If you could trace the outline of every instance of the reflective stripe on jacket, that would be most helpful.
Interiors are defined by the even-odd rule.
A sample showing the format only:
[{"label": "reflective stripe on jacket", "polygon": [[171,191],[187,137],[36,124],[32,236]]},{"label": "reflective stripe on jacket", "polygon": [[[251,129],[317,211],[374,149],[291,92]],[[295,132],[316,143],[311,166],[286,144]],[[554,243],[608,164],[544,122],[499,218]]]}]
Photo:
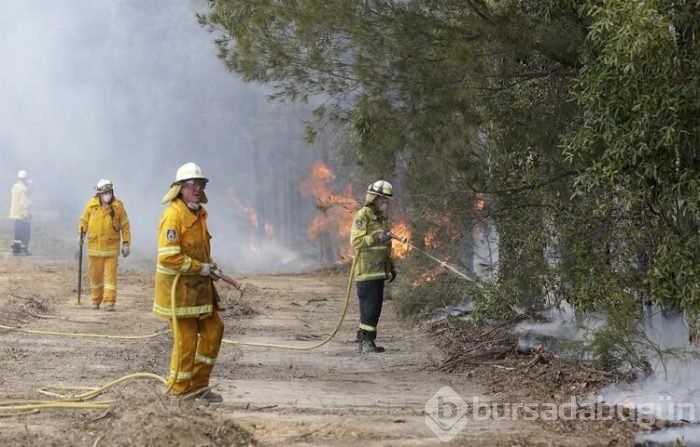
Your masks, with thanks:
[{"label": "reflective stripe on jacket", "polygon": [[122,239],[124,243],[131,243],[130,224],[124,207],[122,202],[114,198],[109,206],[103,207],[100,203],[99,199],[96,195],[88,201],[80,220],[79,231],[87,233],[87,247],[89,256],[118,256]]},{"label": "reflective stripe on jacket", "polygon": [[355,214],[352,225],[350,240],[356,259],[354,276],[356,281],[383,279],[388,279],[393,266],[391,258],[391,240],[384,244],[375,243],[375,236],[379,233],[388,231],[388,222],[385,216],[381,215],[377,216],[372,208],[368,206],[364,206]]},{"label": "reflective stripe on jacket", "polygon": [[28,188],[24,181],[18,181],[12,186],[11,193],[11,205],[9,218],[17,220],[29,220],[30,210],[30,200],[28,196]]},{"label": "reflective stripe on jacket", "polygon": [[175,275],[181,274],[175,294],[175,317],[194,317],[213,312],[215,304],[218,310],[224,309],[210,277],[204,277],[198,274],[201,269],[201,263],[210,263],[210,235],[206,227],[207,211],[202,207],[196,215],[181,199],[176,198],[163,210],[158,231],[158,253],[155,283],[155,297],[153,312],[157,317],[172,318],[171,299],[171,291]]}]

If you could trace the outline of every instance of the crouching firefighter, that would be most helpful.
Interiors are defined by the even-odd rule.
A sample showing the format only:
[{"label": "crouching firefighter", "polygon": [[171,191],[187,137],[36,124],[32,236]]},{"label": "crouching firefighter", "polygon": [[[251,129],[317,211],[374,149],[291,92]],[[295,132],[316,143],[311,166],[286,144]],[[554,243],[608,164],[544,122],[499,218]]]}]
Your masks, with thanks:
[{"label": "crouching firefighter", "polygon": [[386,213],[393,194],[393,186],[388,182],[381,179],[369,185],[366,196],[364,205],[354,216],[351,232],[350,241],[354,251],[355,261],[354,278],[355,278],[360,310],[360,322],[357,338],[360,353],[375,352],[383,352],[384,348],[376,346],[377,328],[382,308],[383,300],[384,284],[387,279],[391,282],[395,279],[396,273],[391,256],[391,235]]},{"label": "crouching firefighter", "polygon": [[[169,393],[173,395],[186,395],[212,402],[223,402],[222,397],[208,389],[211,373],[218,355],[223,335],[224,325],[217,312],[224,309],[210,274],[215,267],[210,254],[210,236],[206,226],[207,212],[201,205],[208,202],[204,191],[208,181],[200,167],[193,163],[188,163],[177,169],[175,181],[162,201],[169,204],[162,213],[158,231],[158,255],[153,312],[156,316],[169,319],[177,318],[177,327],[170,364]],[[171,301],[173,283],[177,274],[181,275],[179,279]]]},{"label": "crouching firefighter", "polygon": [[103,302],[106,311],[114,311],[117,297],[117,279],[118,257],[121,251],[122,256],[127,257],[130,253],[131,234],[129,221],[123,203],[114,197],[114,187],[112,181],[102,179],[97,183],[95,196],[88,201],[81,217],[79,227],[79,236],[81,245],[84,238],[87,234],[88,246],[88,269],[91,286],[92,309],[98,309]]}]

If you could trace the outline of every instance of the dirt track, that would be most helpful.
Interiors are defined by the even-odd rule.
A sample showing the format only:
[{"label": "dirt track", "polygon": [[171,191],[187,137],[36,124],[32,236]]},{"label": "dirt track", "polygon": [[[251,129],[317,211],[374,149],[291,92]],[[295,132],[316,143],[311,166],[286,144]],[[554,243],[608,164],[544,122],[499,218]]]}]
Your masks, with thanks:
[{"label": "dirt track", "polygon": [[[357,318],[356,302],[353,295],[350,312],[336,340],[310,353],[224,346],[212,379],[213,388],[224,396],[225,403],[202,408],[190,403],[182,404],[160,396],[160,384],[145,381],[125,384],[107,395],[118,400],[114,410],[44,410],[41,414],[0,419],[0,445],[226,445],[249,442],[228,432],[191,433],[196,422],[179,419],[177,414],[202,415],[216,427],[237,423],[262,445],[443,445],[425,423],[425,403],[444,385],[449,385],[468,401],[473,395],[485,400],[499,400],[499,396],[483,396],[484,390],[461,375],[430,372],[429,368],[440,356],[423,330],[396,319],[389,300],[381,321],[380,342],[388,348],[385,354],[358,355],[354,341]],[[70,262],[48,261],[38,256],[16,259],[5,255],[0,261],[0,323],[36,329],[123,334],[146,334],[166,329],[166,321],[151,316],[152,272],[145,263],[134,269],[135,261],[121,265],[117,312],[91,311],[87,305],[73,306],[75,270]],[[126,374],[143,371],[165,375],[170,347],[168,334],[147,340],[120,341],[36,336],[1,331],[0,336],[0,400],[41,399],[35,389],[51,385],[98,386]],[[311,344],[332,330],[342,307],[345,277],[332,274],[278,275],[244,277],[249,287],[243,299],[223,284],[219,288],[233,308],[225,314],[226,338]],[[471,421],[451,445],[598,445],[594,439],[544,432],[535,422],[490,420]]]}]

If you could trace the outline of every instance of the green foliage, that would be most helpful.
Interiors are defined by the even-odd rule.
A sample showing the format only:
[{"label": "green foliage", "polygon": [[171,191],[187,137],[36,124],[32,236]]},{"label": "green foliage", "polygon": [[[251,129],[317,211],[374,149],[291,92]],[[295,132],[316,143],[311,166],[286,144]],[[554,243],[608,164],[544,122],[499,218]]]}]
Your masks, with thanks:
[{"label": "green foliage", "polygon": [[[318,105],[307,136],[312,141],[330,124],[344,136],[338,147],[352,148],[357,179],[379,176],[397,179],[401,197],[398,207],[419,237],[433,236],[429,250],[439,257],[459,261],[475,227],[495,225],[500,238],[498,271],[494,281],[476,300],[479,315],[507,316],[515,305],[539,306],[568,300],[580,310],[610,311],[613,300],[632,325],[640,318],[633,303],[655,299],[682,308],[695,321],[700,321],[700,171],[700,55],[698,51],[698,1],[675,0],[550,0],[537,2],[474,0],[409,1],[375,0],[210,0],[211,11],[199,20],[217,33],[220,56],[230,70],[273,87],[275,99],[312,101]],[[439,290],[433,285],[405,292],[407,312],[425,311],[423,297],[434,293],[437,302],[465,297],[464,286],[451,285]],[[477,193],[484,194],[486,210],[476,210],[473,203]],[[624,343],[611,332],[624,327],[614,324],[606,341]],[[614,356],[600,354],[601,364],[614,366]],[[425,267],[416,265],[413,275],[419,277]],[[600,352],[611,350],[599,344]]]}]

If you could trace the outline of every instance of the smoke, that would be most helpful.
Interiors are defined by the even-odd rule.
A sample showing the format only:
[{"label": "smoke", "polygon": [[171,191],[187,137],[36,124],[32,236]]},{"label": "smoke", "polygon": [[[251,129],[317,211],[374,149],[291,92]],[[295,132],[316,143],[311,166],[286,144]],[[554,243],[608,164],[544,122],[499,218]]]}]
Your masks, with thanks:
[{"label": "smoke", "polygon": [[[688,324],[681,315],[667,312],[655,305],[646,306],[646,317],[644,323],[644,333],[656,349],[644,353],[650,362],[653,373],[631,384],[616,384],[601,390],[600,394],[606,402],[625,406],[637,409],[658,419],[695,424],[700,423],[700,376],[696,373],[700,368],[697,349],[689,343],[689,335]],[[655,433],[639,436],[636,441],[641,442],[675,445],[676,438],[696,443],[687,445],[697,445],[700,438],[700,426],[692,426],[668,428]]]},{"label": "smoke", "polygon": [[654,433],[638,436],[635,440],[635,445],[647,445],[666,446],[673,447],[681,445],[685,447],[696,447],[700,446],[700,426],[688,426],[678,428],[663,430]]},{"label": "smoke", "polygon": [[604,326],[605,320],[601,315],[595,314],[576,316],[573,309],[564,302],[561,307],[547,310],[540,313],[538,317],[544,321],[538,323],[526,321],[520,323],[514,328],[514,332],[518,337],[518,349],[522,352],[528,352],[540,344],[552,349],[558,349],[558,344],[562,341],[578,341],[585,342],[591,339],[597,330]]},{"label": "smoke", "polygon": [[[319,155],[318,150],[300,149],[303,119],[309,116],[306,109],[267,102],[265,88],[242,82],[217,59],[214,37],[196,23],[195,12],[206,12],[205,0],[105,0],[98,2],[78,0],[40,0],[36,1],[8,0],[0,2],[0,197],[0,210],[9,210],[9,191],[18,169],[26,169],[31,177],[35,219],[32,247],[34,254],[71,257],[79,215],[101,177],[114,181],[116,196],[124,202],[132,225],[134,258],[153,259],[156,248],[156,231],[162,207],[159,203],[180,165],[191,160],[199,164],[210,179],[207,205],[214,258],[238,270],[261,269],[271,271],[299,269],[314,264],[308,253],[314,253],[303,232],[314,214],[313,202],[302,200],[296,187]],[[225,192],[233,187],[240,198],[258,211],[262,228],[252,228]]]},{"label": "smoke", "polygon": [[[676,440],[683,440],[686,445],[700,445],[700,425],[694,425],[700,423],[700,377],[697,373],[700,368],[700,356],[696,348],[689,343],[689,331],[687,322],[681,315],[666,311],[655,305],[647,305],[642,330],[646,340],[638,346],[644,346],[642,354],[649,362],[652,374],[631,383],[613,384],[602,389],[596,397],[608,404],[632,408],[649,418],[693,425],[668,428],[654,433],[637,436],[636,443],[640,445],[675,445]],[[538,345],[544,345],[555,350],[560,350],[558,345],[562,340],[588,342],[598,330],[605,325],[605,319],[600,315],[575,316],[573,310],[564,308],[543,312],[540,316],[544,321],[540,323],[522,322],[513,330],[519,337],[519,350],[526,352]]]}]

